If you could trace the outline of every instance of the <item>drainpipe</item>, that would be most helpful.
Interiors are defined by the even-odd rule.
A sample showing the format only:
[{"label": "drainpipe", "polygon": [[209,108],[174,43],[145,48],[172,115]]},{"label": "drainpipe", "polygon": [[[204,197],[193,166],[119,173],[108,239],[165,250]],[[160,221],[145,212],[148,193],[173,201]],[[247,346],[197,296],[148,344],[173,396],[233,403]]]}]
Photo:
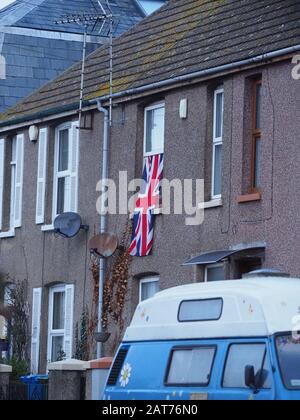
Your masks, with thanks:
[{"label": "drainpipe", "polygon": [[[101,101],[97,99],[97,108],[99,112],[103,113],[104,117],[103,137],[102,160],[102,181],[108,179],[109,151],[109,132],[110,122],[109,113],[108,109],[102,107]],[[98,310],[98,320],[97,331],[102,333],[102,323],[103,301],[103,297],[105,277],[106,267],[106,262],[104,258],[100,258],[99,267],[99,287]],[[107,216],[104,212],[105,206],[105,196],[103,193],[103,185],[102,187],[101,204],[100,227],[100,235],[106,231],[107,221]],[[103,348],[102,343],[97,343],[97,359],[102,357]]]}]

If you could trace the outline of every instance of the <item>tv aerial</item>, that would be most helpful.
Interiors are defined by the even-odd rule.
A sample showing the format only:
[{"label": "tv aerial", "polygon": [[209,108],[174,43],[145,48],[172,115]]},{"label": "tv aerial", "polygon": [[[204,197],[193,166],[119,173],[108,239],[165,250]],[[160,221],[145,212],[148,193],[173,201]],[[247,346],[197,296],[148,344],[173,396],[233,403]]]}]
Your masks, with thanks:
[{"label": "tv aerial", "polygon": [[65,238],[73,238],[78,234],[80,230],[89,231],[89,226],[82,224],[82,220],[79,214],[71,212],[66,212],[68,213],[63,213],[56,217],[54,224],[54,232]]},{"label": "tv aerial", "polygon": [[117,249],[121,249],[123,247],[119,246],[119,245],[117,236],[113,234],[109,233],[103,233],[97,235],[90,239],[89,244],[90,253],[98,256],[102,258],[108,258],[112,256],[113,256]]}]

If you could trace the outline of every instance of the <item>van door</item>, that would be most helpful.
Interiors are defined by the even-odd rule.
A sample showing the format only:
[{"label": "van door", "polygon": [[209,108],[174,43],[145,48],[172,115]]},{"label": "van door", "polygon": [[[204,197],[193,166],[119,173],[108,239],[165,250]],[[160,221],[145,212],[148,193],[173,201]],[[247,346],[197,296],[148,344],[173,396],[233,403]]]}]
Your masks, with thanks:
[{"label": "van door", "polygon": [[[275,400],[275,393],[272,370],[270,360],[268,345],[266,341],[248,341],[231,342],[228,344],[226,356],[224,360],[224,368],[219,380],[219,387],[213,399],[228,400]],[[254,372],[255,382],[260,384],[257,390],[246,385],[246,367]]]}]

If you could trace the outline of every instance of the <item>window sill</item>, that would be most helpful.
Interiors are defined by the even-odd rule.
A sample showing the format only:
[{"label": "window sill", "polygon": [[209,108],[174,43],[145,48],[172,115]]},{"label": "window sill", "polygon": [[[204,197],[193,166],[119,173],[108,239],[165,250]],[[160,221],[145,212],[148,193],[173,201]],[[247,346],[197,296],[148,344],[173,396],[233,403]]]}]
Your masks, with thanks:
[{"label": "window sill", "polygon": [[[156,215],[162,215],[163,213],[163,208],[157,208],[153,210],[153,214]],[[130,213],[129,217],[131,218],[129,219],[133,219],[135,214],[136,213]]]},{"label": "window sill", "polygon": [[43,225],[41,228],[42,232],[54,231],[54,225],[52,224],[50,225]]},{"label": "window sill", "polygon": [[262,197],[260,192],[256,192],[258,193],[253,193],[249,194],[239,195],[237,198],[237,202],[241,204],[244,203],[259,201],[260,201]]},{"label": "window sill", "polygon": [[215,208],[223,206],[223,202],[222,198],[217,198],[219,199],[213,199],[209,201],[202,203],[198,206],[200,207],[198,208],[206,210],[207,209]]},{"label": "window sill", "polygon": [[14,229],[6,232],[0,232],[0,239],[8,238],[12,238],[15,237],[15,231]]}]

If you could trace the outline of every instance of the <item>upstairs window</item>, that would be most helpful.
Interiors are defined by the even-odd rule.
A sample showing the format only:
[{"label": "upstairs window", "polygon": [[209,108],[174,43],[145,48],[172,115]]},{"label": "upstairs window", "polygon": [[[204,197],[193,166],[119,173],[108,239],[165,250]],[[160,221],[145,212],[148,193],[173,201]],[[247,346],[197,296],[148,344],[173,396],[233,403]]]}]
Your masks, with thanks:
[{"label": "upstairs window", "polygon": [[251,167],[250,192],[259,192],[261,187],[261,155],[262,141],[261,122],[262,100],[262,79],[257,80],[253,81],[252,92],[252,146]]},{"label": "upstairs window", "polygon": [[216,199],[221,198],[222,192],[222,175],[223,145],[223,124],[224,102],[224,92],[223,88],[218,88],[214,93],[213,118],[213,147],[212,170],[212,192],[211,190],[212,199]]},{"label": "upstairs window", "polygon": [[152,106],[145,108],[144,123],[144,156],[151,156],[164,153],[164,143],[165,121],[165,105],[166,104],[163,103]]},{"label": "upstairs window", "polygon": [[11,160],[10,164],[11,168],[11,191],[10,212],[10,226],[13,227],[14,225],[15,203],[16,193],[16,177],[17,159],[16,154],[17,156],[16,147],[16,138],[13,138],[11,145],[12,149],[11,156]]},{"label": "upstairs window", "polygon": [[53,221],[57,215],[67,212],[77,212],[78,178],[78,128],[77,130],[78,123],[67,123],[57,128],[56,132],[55,151],[54,174],[53,214]]},{"label": "upstairs window", "polygon": [[4,238],[7,233],[13,233],[15,228],[21,227],[22,223],[22,207],[23,185],[24,148],[24,134],[20,134],[11,139],[0,139],[0,228],[3,232]]}]

